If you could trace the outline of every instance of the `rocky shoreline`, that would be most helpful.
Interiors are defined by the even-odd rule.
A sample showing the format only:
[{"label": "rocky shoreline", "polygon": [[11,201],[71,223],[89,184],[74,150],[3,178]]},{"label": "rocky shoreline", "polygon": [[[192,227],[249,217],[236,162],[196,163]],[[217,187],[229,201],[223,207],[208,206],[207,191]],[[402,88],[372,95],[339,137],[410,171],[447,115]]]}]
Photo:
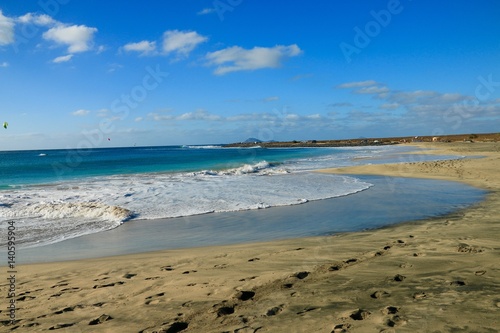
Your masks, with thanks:
[{"label": "rocky shoreline", "polygon": [[365,146],[391,145],[404,143],[417,142],[467,142],[471,143],[476,142],[495,142],[500,141],[500,133],[489,133],[485,134],[463,134],[436,136],[414,136],[402,137],[380,138],[363,138],[353,139],[331,140],[309,140],[301,141],[265,142],[249,140],[242,142],[227,144],[223,147],[245,147],[245,148],[257,146],[265,148],[301,147],[342,147]]}]

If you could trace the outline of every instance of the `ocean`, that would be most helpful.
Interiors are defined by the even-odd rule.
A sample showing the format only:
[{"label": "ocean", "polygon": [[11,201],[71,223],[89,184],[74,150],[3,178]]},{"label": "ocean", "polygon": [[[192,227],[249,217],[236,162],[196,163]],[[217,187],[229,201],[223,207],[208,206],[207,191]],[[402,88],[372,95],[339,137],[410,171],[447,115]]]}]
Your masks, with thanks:
[{"label": "ocean", "polygon": [[[371,163],[396,162],[407,162],[413,159],[437,159],[450,157],[403,155],[416,148],[404,146],[383,146],[340,148],[284,148],[268,149],[257,146],[250,148],[226,148],[216,145],[199,146],[180,146],[113,148],[86,150],[61,150],[0,152],[0,246],[4,247],[6,242],[7,222],[14,221],[16,228],[16,245],[20,248],[35,247],[60,242],[64,240],[117,228],[126,223],[169,218],[187,217],[201,214],[263,209],[272,207],[297,205],[309,202],[352,195],[369,189],[373,184],[359,177],[323,174],[310,172],[317,169]],[[452,203],[453,207],[461,203]]]}]

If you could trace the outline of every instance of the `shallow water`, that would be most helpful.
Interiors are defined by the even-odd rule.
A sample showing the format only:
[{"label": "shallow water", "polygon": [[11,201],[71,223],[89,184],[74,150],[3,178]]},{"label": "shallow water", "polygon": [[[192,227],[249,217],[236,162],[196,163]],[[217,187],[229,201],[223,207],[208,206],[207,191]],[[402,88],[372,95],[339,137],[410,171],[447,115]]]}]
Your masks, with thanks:
[{"label": "shallow water", "polygon": [[311,202],[297,206],[277,207],[262,210],[216,213],[171,219],[151,220],[137,220],[126,222],[119,228],[95,234],[84,236],[45,246],[18,251],[18,262],[22,263],[55,261],[118,255],[170,249],[264,241],[322,235],[376,228],[393,224],[443,215],[481,201],[487,195],[485,191],[455,182],[418,179],[371,176],[356,176],[362,181],[374,184],[371,188],[359,193],[342,197]]}]

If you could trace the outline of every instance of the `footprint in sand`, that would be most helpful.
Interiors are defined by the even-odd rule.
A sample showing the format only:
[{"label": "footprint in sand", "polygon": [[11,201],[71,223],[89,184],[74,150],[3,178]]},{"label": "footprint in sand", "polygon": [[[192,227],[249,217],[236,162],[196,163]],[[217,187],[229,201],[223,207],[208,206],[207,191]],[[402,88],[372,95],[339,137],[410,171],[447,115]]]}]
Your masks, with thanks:
[{"label": "footprint in sand", "polygon": [[253,280],[257,278],[257,276],[253,276],[251,277],[245,278],[238,280],[241,282],[243,282],[249,280]]},{"label": "footprint in sand", "polygon": [[74,307],[68,307],[64,308],[61,310],[54,312],[54,314],[62,314],[67,312],[71,312],[75,310],[73,309],[77,308],[73,306]]},{"label": "footprint in sand", "polygon": [[399,312],[399,308],[394,306],[388,306],[382,310],[383,313],[387,315],[390,314],[395,314]]},{"label": "footprint in sand", "polygon": [[397,315],[395,316],[394,316],[386,322],[387,326],[391,327],[402,326],[406,324],[407,322],[406,320],[401,317]]},{"label": "footprint in sand", "polygon": [[306,271],[302,272],[300,272],[293,275],[295,277],[302,280],[303,279],[307,277],[310,273]]},{"label": "footprint in sand", "polygon": [[232,314],[235,312],[234,306],[223,306],[217,310],[217,316],[219,317]]},{"label": "footprint in sand", "polygon": [[339,324],[335,325],[335,326],[331,333],[347,333],[350,328],[351,328],[351,324],[346,323],[344,324]]},{"label": "footprint in sand", "polygon": [[455,280],[457,281],[453,281],[449,284],[452,286],[465,286],[466,284],[466,282],[461,280]]},{"label": "footprint in sand", "polygon": [[70,284],[68,283],[61,283],[57,284],[51,287],[52,289],[58,287],[66,286]]},{"label": "footprint in sand", "polygon": [[246,301],[251,299],[255,296],[255,292],[251,291],[239,291],[235,296],[235,298],[242,301]]},{"label": "footprint in sand", "polygon": [[166,265],[168,266],[164,266],[159,269],[162,271],[172,271],[175,269],[170,265]]},{"label": "footprint in sand", "polygon": [[370,297],[375,299],[379,299],[387,297],[391,296],[390,295],[388,292],[384,291],[376,291],[370,295]]},{"label": "footprint in sand", "polygon": [[418,293],[414,293],[413,296],[414,299],[423,299],[427,297],[427,294],[424,292],[416,292]]},{"label": "footprint in sand", "polygon": [[157,304],[161,301],[157,298],[163,297],[165,294],[166,293],[162,292],[148,297],[146,297],[146,301],[145,304],[148,305],[153,304]]},{"label": "footprint in sand", "polygon": [[162,278],[158,276],[154,276],[156,277],[150,277],[144,279],[146,280],[154,280]]},{"label": "footprint in sand", "polygon": [[111,278],[108,276],[105,277],[97,279],[92,280],[95,281],[95,282],[105,280]]},{"label": "footprint in sand", "polygon": [[64,324],[58,324],[49,328],[49,330],[54,330],[70,327],[76,324],[77,323],[68,323]]},{"label": "footprint in sand", "polygon": [[116,285],[122,285],[126,282],[120,281],[118,282],[117,282],[101,285],[94,285],[93,288],[94,289],[109,287],[112,287]]},{"label": "footprint in sand", "polygon": [[338,271],[340,270],[345,266],[344,263],[339,263],[335,264],[329,268],[329,271]]},{"label": "footprint in sand", "polygon": [[278,314],[282,312],[283,310],[284,304],[281,305],[276,307],[270,308],[272,309],[267,310],[266,315],[267,316],[273,316]]},{"label": "footprint in sand", "polygon": [[128,273],[124,275],[123,278],[130,279],[136,276],[138,274]]},{"label": "footprint in sand", "polygon": [[196,270],[192,270],[190,271],[185,271],[181,274],[187,274],[194,273],[198,272]]},{"label": "footprint in sand", "polygon": [[298,312],[297,311],[297,315],[302,315],[309,312],[316,310],[320,310],[322,308],[314,307],[306,307],[306,308]]},{"label": "footprint in sand", "polygon": [[176,322],[172,324],[171,324],[168,329],[163,332],[170,333],[177,333],[183,331],[189,327],[187,326],[189,326],[187,322]]},{"label": "footprint in sand", "polygon": [[354,311],[350,316],[351,319],[356,320],[363,320],[370,316],[371,312],[361,309],[357,309],[359,310]]},{"label": "footprint in sand", "polygon": [[105,322],[113,319],[114,318],[108,315],[104,314],[99,317],[95,319],[90,321],[89,324],[90,325],[97,325],[101,324]]},{"label": "footprint in sand", "polygon": [[406,277],[400,274],[398,274],[394,276],[393,279],[393,280],[397,282],[401,282],[405,280],[406,278]]}]

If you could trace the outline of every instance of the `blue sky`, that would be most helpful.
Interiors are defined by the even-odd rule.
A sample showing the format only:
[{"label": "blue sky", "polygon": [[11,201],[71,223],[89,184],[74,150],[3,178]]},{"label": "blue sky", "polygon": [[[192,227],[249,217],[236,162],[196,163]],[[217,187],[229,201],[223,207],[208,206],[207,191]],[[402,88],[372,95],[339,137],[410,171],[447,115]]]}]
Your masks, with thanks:
[{"label": "blue sky", "polygon": [[420,0],[358,1],[211,0],[151,1],[40,0],[36,1],[3,1],[0,5],[0,120],[10,123],[0,134],[0,150],[220,143],[240,141],[250,137],[266,140],[295,140],[498,132],[500,116],[500,6],[497,0],[438,2]]}]

